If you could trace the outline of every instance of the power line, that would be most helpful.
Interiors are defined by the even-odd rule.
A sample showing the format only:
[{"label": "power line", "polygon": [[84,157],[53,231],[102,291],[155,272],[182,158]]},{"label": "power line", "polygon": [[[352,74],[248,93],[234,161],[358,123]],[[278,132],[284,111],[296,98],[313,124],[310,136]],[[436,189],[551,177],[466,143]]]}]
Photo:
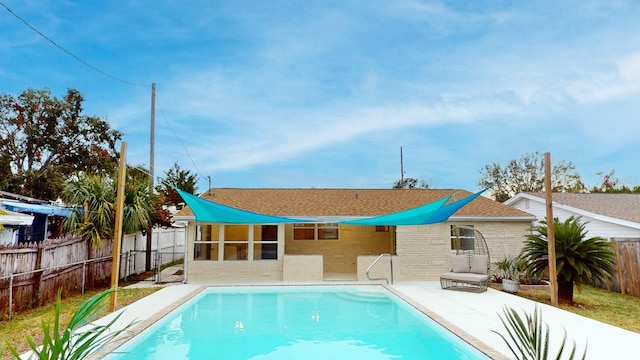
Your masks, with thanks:
[{"label": "power line", "polygon": [[[131,82],[112,75],[90,64],[64,48],[52,39],[44,34],[21,17],[8,7],[4,2],[0,1],[0,5],[6,9],[11,14],[40,36],[50,42],[56,47],[87,67],[95,71],[104,76],[128,85],[144,87],[148,87],[150,85]],[[201,177],[206,178],[201,173],[183,141],[177,134],[167,119],[161,107],[159,108],[165,123],[169,126],[175,137],[179,140],[186,152],[189,158],[197,172]]]},{"label": "power line", "polygon": [[201,177],[205,178],[207,177],[203,176],[189,152],[186,146],[183,141],[178,135],[169,122],[166,117],[162,108],[162,107],[158,106],[163,119],[167,125],[173,133],[175,137],[179,140],[192,163],[197,172]]},{"label": "power line", "polygon": [[64,48],[57,43],[53,40],[45,35],[21,17],[14,12],[6,5],[0,0],[0,5],[6,9],[10,13],[39,35],[50,42],[55,46],[73,58],[87,67],[101,74],[102,75],[125,84],[135,86],[147,87],[150,85],[144,84],[136,83],[121,79],[108,73],[103,71],[96,67],[88,63],[69,51]]}]

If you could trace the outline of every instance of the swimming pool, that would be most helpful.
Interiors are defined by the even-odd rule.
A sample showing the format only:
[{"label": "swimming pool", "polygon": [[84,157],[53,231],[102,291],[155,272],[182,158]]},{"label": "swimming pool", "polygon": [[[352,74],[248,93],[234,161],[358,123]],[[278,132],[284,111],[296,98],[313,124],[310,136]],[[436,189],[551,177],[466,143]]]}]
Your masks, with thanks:
[{"label": "swimming pool", "polygon": [[110,355],[108,359],[341,359],[486,359],[489,358],[380,286],[254,286],[248,287],[212,287],[205,290],[144,331]]}]

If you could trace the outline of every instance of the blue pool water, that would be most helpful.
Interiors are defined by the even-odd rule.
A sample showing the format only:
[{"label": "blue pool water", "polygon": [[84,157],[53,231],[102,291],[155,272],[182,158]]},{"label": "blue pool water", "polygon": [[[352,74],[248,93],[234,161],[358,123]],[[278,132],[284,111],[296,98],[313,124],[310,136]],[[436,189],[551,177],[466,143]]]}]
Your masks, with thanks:
[{"label": "blue pool water", "polygon": [[248,287],[210,288],[184,304],[112,354],[109,359],[283,359],[454,359],[489,359],[485,355],[458,338],[385,289],[376,286],[346,287],[306,286],[288,287]]}]

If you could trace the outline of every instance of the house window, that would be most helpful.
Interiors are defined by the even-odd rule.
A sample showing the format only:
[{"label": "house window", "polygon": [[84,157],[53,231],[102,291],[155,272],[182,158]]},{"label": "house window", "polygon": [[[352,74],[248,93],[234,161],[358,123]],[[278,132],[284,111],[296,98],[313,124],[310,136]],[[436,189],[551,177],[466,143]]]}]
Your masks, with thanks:
[{"label": "house window", "polygon": [[321,224],[303,223],[293,224],[293,230],[294,240],[339,240],[339,231],[338,224],[333,223]]},{"label": "house window", "polygon": [[475,248],[475,231],[472,225],[459,226],[457,225],[451,225],[451,250],[462,251],[473,251]]},{"label": "house window", "polygon": [[248,260],[249,231],[249,225],[224,225],[224,249],[223,256],[224,260]]},{"label": "house window", "polygon": [[277,260],[277,252],[278,246],[277,242],[278,226],[276,225],[263,225],[254,227],[253,260]]},{"label": "house window", "polygon": [[194,244],[194,260],[218,260],[219,249],[220,245],[219,238],[219,225],[202,225],[197,227],[197,231],[196,240]]},{"label": "house window", "polygon": [[196,241],[194,243],[194,260],[225,261],[234,261],[277,260],[278,256],[278,225],[225,225],[214,224],[210,225],[202,225],[197,227]]}]

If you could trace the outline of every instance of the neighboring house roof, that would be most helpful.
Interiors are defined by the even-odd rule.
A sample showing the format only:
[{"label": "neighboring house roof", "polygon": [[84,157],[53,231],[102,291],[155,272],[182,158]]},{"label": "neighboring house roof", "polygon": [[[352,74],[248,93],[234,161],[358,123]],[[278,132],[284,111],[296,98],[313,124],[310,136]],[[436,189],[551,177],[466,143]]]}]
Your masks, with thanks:
[{"label": "neighboring house roof", "polygon": [[50,202],[4,191],[0,191],[0,203],[6,208],[12,211],[18,212],[29,213],[67,217],[71,214],[72,209],[61,206],[58,206],[58,202]]},{"label": "neighboring house roof", "polygon": [[[596,218],[602,216],[633,222],[640,223],[640,194],[580,193],[552,193],[552,199],[554,206],[585,215]],[[537,192],[535,193],[521,193],[506,201],[504,204],[510,205],[524,198],[540,202],[546,202],[546,193]]]},{"label": "neighboring house roof", "polygon": [[[280,189],[214,188],[201,194],[200,197],[220,204],[248,211],[269,215],[294,217],[299,216],[349,216],[358,217],[382,215],[409,209],[437,200],[455,193],[450,202],[461,199],[472,194],[466,190],[446,189],[295,189],[290,188]],[[478,197],[453,215],[452,220],[458,218],[483,218],[509,220],[530,221],[536,219],[532,215],[484,197]],[[186,218],[193,217],[191,210],[187,207],[176,214],[177,218]]]},{"label": "neighboring house roof", "polygon": [[62,207],[44,204],[32,204],[13,201],[1,200],[0,202],[7,208],[13,211],[21,212],[34,213],[48,215],[52,215],[65,217],[69,217],[72,211],[71,209]]}]

